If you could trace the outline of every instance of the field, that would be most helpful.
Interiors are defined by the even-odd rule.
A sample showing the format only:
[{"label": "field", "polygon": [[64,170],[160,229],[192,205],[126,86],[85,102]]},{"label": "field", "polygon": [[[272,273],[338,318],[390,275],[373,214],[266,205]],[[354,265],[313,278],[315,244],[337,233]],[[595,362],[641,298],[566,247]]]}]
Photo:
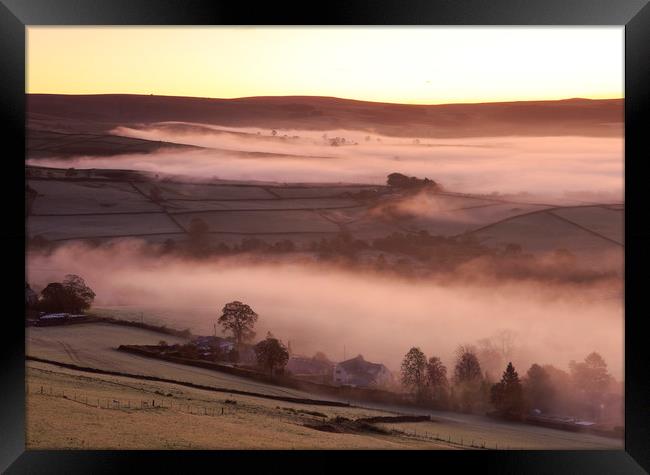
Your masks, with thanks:
[{"label": "field", "polygon": [[[62,327],[28,328],[27,354],[102,369],[126,371],[130,373],[152,375],[225,389],[219,393],[176,384],[141,380],[129,377],[93,374],[35,361],[27,361],[27,446],[31,449],[78,448],[129,449],[246,448],[447,449],[478,447],[494,448],[567,449],[622,449],[622,441],[597,436],[496,421],[484,417],[370,403],[355,403],[351,408],[296,403],[267,399],[264,395],[334,400],[303,392],[251,381],[226,374],[133,356],[113,350],[118,343],[154,343],[163,338],[171,343],[178,339],[139,329],[101,324],[82,324]],[[432,422],[378,424],[385,432],[362,430],[351,433],[333,433],[304,426],[330,422],[336,417],[354,419],[377,416],[393,416],[398,414],[431,415]],[[228,393],[227,389],[254,392],[261,396],[251,396]]]},{"label": "field", "polygon": [[28,130],[26,147],[28,158],[35,158],[53,156],[66,157],[78,155],[115,155],[123,153],[151,153],[164,147],[169,148],[190,150],[196,147],[171,143],[145,140],[136,138],[118,136],[101,133],[70,133],[62,131],[42,130],[38,126],[52,128],[52,122],[42,119],[32,124],[36,127]]},{"label": "field", "polygon": [[236,199],[246,200],[255,199],[271,199],[275,197],[262,187],[252,186],[236,186],[181,183],[151,183],[147,184],[139,183],[135,185],[142,193],[149,195],[154,186],[158,186],[162,199],[177,199],[190,198],[196,200],[213,200]]},{"label": "field", "polygon": [[311,233],[336,232],[340,230],[335,224],[328,221],[313,211],[306,211],[284,210],[280,211],[272,210],[262,211],[205,212],[198,214],[183,214],[176,217],[182,226],[188,229],[193,218],[201,217],[208,225],[211,232],[225,232],[251,234],[280,233]]},{"label": "field", "polygon": [[621,244],[624,244],[624,214],[623,210],[611,209],[603,207],[583,207],[581,208],[570,208],[557,210],[552,213],[556,215],[568,220],[593,232]]},{"label": "field", "polygon": [[[324,417],[296,412],[301,411],[316,412],[330,417],[343,416],[351,419],[387,414],[383,412],[358,408],[338,408],[297,404],[260,398],[209,392],[172,384],[143,382],[127,378],[84,375],[78,372],[63,371],[55,366],[29,362],[28,366],[27,429],[27,448],[32,449],[59,449],[63,448],[106,449],[300,449],[328,448],[351,449],[424,448],[449,448],[449,444],[398,435],[369,433],[349,434],[328,433],[302,426],[303,424],[323,422]],[[108,404],[109,408],[93,407],[74,400],[75,396],[91,404]],[[152,401],[168,407],[141,407],[142,401]],[[113,400],[120,400],[124,407],[129,400],[129,407],[114,408]],[[39,393],[42,385],[45,392],[51,388],[58,396]],[[70,399],[60,397],[64,391],[69,395]],[[237,403],[225,404],[226,399]]]},{"label": "field", "polygon": [[71,216],[30,216],[28,227],[30,232],[33,236],[43,236],[50,240],[64,240],[99,237],[140,236],[184,232],[179,226],[169,219],[167,215],[161,212],[155,213],[141,213],[94,215],[87,214]]},{"label": "field", "polygon": [[[78,96],[28,95],[26,218],[28,283],[36,293],[68,274],[80,275],[97,294],[89,313],[209,335],[217,331],[216,321],[224,304],[239,299],[259,312],[253,344],[272,331],[296,357],[323,352],[336,363],[361,354],[369,361],[383,364],[396,377],[407,349],[416,346],[445,363],[452,381],[457,344],[485,344],[480,373],[492,376],[511,360],[522,379],[533,362],[564,368],[593,351],[602,353],[614,378],[622,379],[622,283],[624,206],[621,189],[622,100],[585,100],[413,106],[310,97],[214,100],[156,96]],[[29,449],[588,449],[623,449],[623,440],[504,421],[485,416],[438,411],[412,405],[349,401],[343,390],[318,395],[319,387],[302,384],[300,390],[246,377],[117,351],[118,346],[186,343],[183,338],[115,323],[26,327],[27,381],[27,445]],[[431,420],[416,422],[359,422],[359,418],[426,415]],[[588,418],[586,411],[558,405],[557,413]],[[128,240],[120,246],[94,246],[98,242]],[[454,380],[451,408],[460,400]],[[204,221],[208,229],[194,229],[194,220]],[[441,186],[422,186],[424,176]],[[286,245],[260,246],[255,240]],[[153,249],[138,241],[165,245]],[[87,240],[89,246],[66,245]]]},{"label": "field", "polygon": [[37,192],[40,199],[36,199],[34,207],[32,211],[34,215],[51,215],[81,213],[93,214],[102,209],[106,212],[158,212],[161,208],[145,198],[126,182],[69,182],[52,180],[48,181],[34,181],[30,182],[30,186]]},{"label": "field", "polygon": [[[557,249],[567,249],[578,256],[592,258],[601,253],[618,253],[622,255],[623,249],[622,245],[605,236],[589,231],[555,215],[559,211],[555,209],[551,212],[540,212],[516,217],[487,226],[474,232],[481,242],[494,246],[501,246],[512,242],[522,244],[525,251],[530,252],[548,252]],[[590,215],[592,207],[570,208],[572,218],[582,215]],[[622,211],[607,210],[603,211],[612,215],[604,215],[614,222],[622,220]]]},{"label": "field", "polygon": [[26,348],[29,356],[100,369],[191,382],[221,388],[227,388],[245,391],[294,397],[312,397],[306,393],[291,389],[267,385],[232,375],[216,372],[201,368],[191,368],[178,364],[138,356],[115,350],[121,344],[156,344],[162,339],[169,344],[180,343],[181,339],[140,329],[106,324],[82,324],[80,325],[45,327],[30,327],[27,332]]},{"label": "field", "polygon": [[351,199],[331,198],[317,198],[315,199],[280,199],[258,200],[230,200],[222,201],[218,200],[212,201],[182,200],[168,200],[167,205],[171,214],[194,212],[199,211],[204,212],[226,210],[242,210],[246,211],[255,210],[281,210],[316,209],[320,210],[341,209],[345,209],[359,206],[359,203]]},{"label": "field", "polygon": [[[244,239],[254,237],[271,244],[284,240],[292,240],[299,250],[308,250],[311,243],[334,236],[341,231],[349,232],[354,238],[368,241],[398,232],[415,233],[424,230],[433,235],[453,236],[471,232],[486,246],[499,248],[511,243],[519,244],[525,252],[542,253],[566,248],[591,266],[594,254],[602,252],[623,256],[623,206],[611,203],[591,206],[562,206],[477,195],[461,195],[453,193],[420,194],[409,196],[384,186],[296,185],[214,182],[200,184],[174,181],[156,181],[144,174],[114,170],[79,170],[77,177],[67,177],[54,169],[52,178],[42,177],[45,169],[41,169],[40,178],[27,180],[33,192],[27,235],[54,241],[135,237],[158,243],[168,240],[186,240],[190,222],[198,217],[208,224],[211,242],[237,245]],[[361,198],[356,192],[375,189],[375,196]]]}]

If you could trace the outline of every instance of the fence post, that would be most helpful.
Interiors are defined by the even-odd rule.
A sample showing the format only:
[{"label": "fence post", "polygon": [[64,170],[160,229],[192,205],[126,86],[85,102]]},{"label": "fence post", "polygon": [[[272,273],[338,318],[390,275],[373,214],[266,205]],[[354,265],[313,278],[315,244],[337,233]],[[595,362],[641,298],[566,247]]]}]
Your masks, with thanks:
[{"label": "fence post", "polygon": [[41,394],[43,394],[43,386],[41,386],[40,391]]}]

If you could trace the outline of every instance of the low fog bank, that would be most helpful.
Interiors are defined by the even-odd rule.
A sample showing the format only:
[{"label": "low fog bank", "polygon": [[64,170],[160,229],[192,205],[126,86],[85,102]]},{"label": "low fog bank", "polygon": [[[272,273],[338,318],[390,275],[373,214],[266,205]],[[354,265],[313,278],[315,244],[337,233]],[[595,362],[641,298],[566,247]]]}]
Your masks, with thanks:
[{"label": "low fog bank", "polygon": [[210,334],[224,304],[237,299],[247,303],[261,316],[256,329],[259,338],[269,330],[284,341],[290,340],[295,353],[310,355],[322,350],[333,360],[343,360],[344,346],[347,358],[362,353],[367,360],[383,362],[396,371],[404,354],[413,346],[419,346],[428,355],[439,355],[448,367],[452,366],[454,352],[458,344],[470,344],[508,332],[514,336],[513,362],[522,375],[533,362],[553,365],[566,369],[570,360],[582,361],[590,351],[598,351],[606,360],[613,375],[620,380],[623,372],[623,299],[593,299],[587,287],[568,292],[566,287],[528,283],[484,284],[454,282],[446,285],[427,281],[412,281],[384,275],[353,272],[319,264],[255,262],[238,256],[192,262],[175,256],[155,256],[142,252],[141,243],[124,241],[111,248],[92,248],[77,244],[64,245],[48,255],[32,252],[27,255],[27,274],[29,282],[36,291],[70,273],[81,275],[97,295],[95,306],[138,310],[157,309],[166,324],[180,329],[187,327],[200,334]]},{"label": "low fog bank", "polygon": [[[119,155],[111,157],[83,157],[68,159],[54,157],[30,160],[31,164],[57,167],[134,169],[169,175],[178,175],[201,180],[211,179],[256,180],[286,183],[299,182],[334,182],[383,184],[389,172],[399,172],[411,176],[429,176],[451,190],[470,193],[525,193],[538,198],[547,197],[575,200],[618,202],[623,200],[623,138],[565,137],[490,137],[458,139],[403,139],[343,130],[318,131],[292,130],[235,129],[193,124],[164,123],[136,128],[119,127],[113,131],[117,134],[151,140],[196,145],[213,149],[187,152],[169,149],[150,154]],[[278,155],[265,156],[256,153]]]}]

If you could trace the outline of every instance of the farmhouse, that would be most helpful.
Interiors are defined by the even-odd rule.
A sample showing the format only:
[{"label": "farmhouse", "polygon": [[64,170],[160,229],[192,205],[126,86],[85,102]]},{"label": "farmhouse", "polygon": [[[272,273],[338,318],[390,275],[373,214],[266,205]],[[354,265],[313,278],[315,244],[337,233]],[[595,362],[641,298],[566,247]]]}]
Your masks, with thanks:
[{"label": "farmhouse", "polygon": [[87,316],[83,314],[55,313],[46,314],[42,313],[38,318],[38,320],[34,323],[38,326],[54,325],[74,323],[78,323],[82,322],[87,321]]},{"label": "farmhouse", "polygon": [[331,362],[312,357],[300,356],[291,356],[285,368],[290,372],[292,376],[303,379],[321,383],[331,383],[334,365]]},{"label": "farmhouse", "polygon": [[292,356],[288,361],[286,369],[297,375],[305,374],[308,375],[323,375],[330,374],[333,368],[332,364],[326,361],[316,359],[312,357],[298,356]]},{"label": "farmhouse", "polygon": [[215,336],[199,336],[192,341],[192,343],[199,352],[209,352],[214,350],[218,350],[221,352],[227,352],[231,351],[234,347],[234,343],[224,338],[219,337]]},{"label": "farmhouse", "polygon": [[357,387],[371,387],[384,386],[388,384],[392,381],[392,375],[388,369],[381,363],[374,363],[366,361],[361,354],[356,357],[339,363],[334,368],[334,374],[333,379],[335,384],[340,385],[347,385]]}]

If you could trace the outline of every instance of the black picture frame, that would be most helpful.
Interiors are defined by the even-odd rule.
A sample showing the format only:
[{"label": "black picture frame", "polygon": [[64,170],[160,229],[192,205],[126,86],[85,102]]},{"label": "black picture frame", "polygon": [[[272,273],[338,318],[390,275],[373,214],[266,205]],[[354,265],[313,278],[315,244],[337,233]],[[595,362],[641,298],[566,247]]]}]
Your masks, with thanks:
[{"label": "black picture frame", "polygon": [[[650,122],[650,7],[647,0],[433,0],[365,2],[356,0],[318,4],[284,5],[273,2],[253,6],[245,2],[219,2],[207,0],[0,0],[0,112],[6,135],[2,141],[4,176],[2,183],[4,222],[1,230],[5,284],[0,376],[0,469],[9,473],[119,473],[140,470],[180,473],[191,473],[203,467],[210,470],[241,469],[251,464],[259,465],[266,472],[347,470],[406,469],[422,464],[424,470],[485,470],[504,473],[643,473],[650,470],[650,346],[641,324],[650,313],[643,290],[647,288],[650,257],[646,240],[650,238],[650,227],[644,219],[644,163],[650,156],[645,124]],[[24,203],[25,164],[19,160],[25,149],[25,27],[29,25],[168,25],[268,24],[301,25],[625,25],[625,244],[626,254],[625,277],[625,451],[444,451],[430,452],[354,451],[315,452],[245,451],[185,452],[171,451],[25,451],[25,328],[20,314],[24,311],[22,280],[25,272],[25,226],[23,208],[15,203]]]}]

